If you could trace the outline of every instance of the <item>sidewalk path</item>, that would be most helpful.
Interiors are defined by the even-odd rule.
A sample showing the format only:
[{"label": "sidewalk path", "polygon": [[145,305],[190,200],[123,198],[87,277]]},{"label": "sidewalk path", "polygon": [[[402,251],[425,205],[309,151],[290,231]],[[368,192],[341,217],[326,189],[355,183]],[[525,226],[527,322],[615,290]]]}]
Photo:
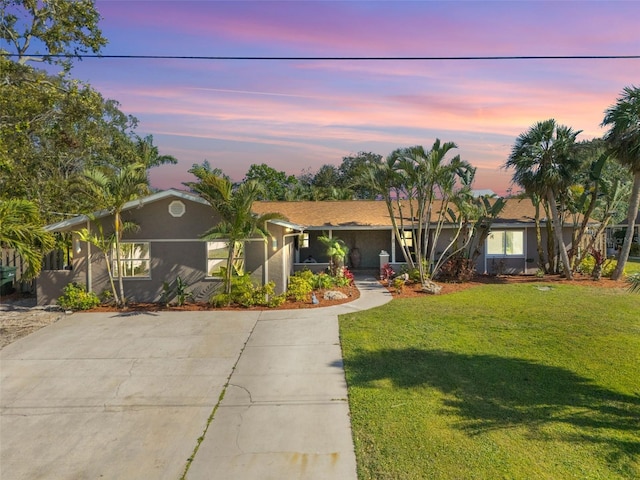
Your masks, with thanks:
[{"label": "sidewalk path", "polygon": [[3,480],[38,479],[180,479],[200,437],[206,433],[187,474],[187,479],[356,479],[356,473],[336,315],[377,306],[390,300],[390,295],[372,279],[358,281],[362,297],[348,304],[325,308],[255,312],[165,312],[144,314],[76,313],[11,344],[0,350],[0,476]]}]

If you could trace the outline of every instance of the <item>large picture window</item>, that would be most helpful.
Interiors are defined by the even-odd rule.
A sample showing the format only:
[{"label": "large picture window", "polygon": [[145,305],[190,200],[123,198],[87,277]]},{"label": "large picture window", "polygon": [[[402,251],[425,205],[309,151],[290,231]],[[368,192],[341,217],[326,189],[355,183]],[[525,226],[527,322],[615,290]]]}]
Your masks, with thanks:
[{"label": "large picture window", "polygon": [[[150,277],[150,246],[149,242],[120,242],[120,261],[122,268],[122,278],[146,278]],[[112,252],[113,275],[116,277],[120,276],[120,269],[118,265],[115,245]]]},{"label": "large picture window", "polygon": [[524,256],[524,231],[520,230],[492,230],[487,239],[487,255],[500,256]]},{"label": "large picture window", "polygon": [[[229,256],[229,242],[224,240],[207,242],[207,275],[213,277],[223,277],[223,269],[226,268],[228,256]],[[233,260],[234,274],[244,274],[244,243],[240,242],[236,242],[235,251],[235,256]]]}]

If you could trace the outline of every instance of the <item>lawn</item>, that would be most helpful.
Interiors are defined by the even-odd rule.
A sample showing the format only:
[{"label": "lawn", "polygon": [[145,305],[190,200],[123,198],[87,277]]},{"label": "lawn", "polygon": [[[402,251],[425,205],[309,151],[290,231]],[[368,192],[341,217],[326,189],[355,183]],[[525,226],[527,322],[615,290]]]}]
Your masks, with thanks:
[{"label": "lawn", "polygon": [[628,260],[627,264],[625,266],[625,273],[627,274],[640,273],[640,259],[634,258]]},{"label": "lawn", "polygon": [[395,300],[383,307],[340,317],[340,329],[360,479],[640,479],[640,297],[618,289],[586,287],[570,285],[514,284],[510,285],[486,285],[448,295]]}]

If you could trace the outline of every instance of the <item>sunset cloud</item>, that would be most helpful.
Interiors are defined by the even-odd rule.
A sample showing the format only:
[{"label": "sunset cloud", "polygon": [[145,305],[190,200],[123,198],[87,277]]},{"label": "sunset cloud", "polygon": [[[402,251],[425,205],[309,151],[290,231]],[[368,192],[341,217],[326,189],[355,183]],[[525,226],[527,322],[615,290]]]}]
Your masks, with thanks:
[{"label": "sunset cloud", "polygon": [[[611,105],[624,86],[640,83],[640,59],[621,60],[293,61],[217,61],[173,59],[133,60],[88,59],[75,66],[73,74],[97,87],[105,96],[119,101],[124,111],[139,118],[141,134],[152,133],[162,152],[177,156],[180,164],[159,168],[150,175],[156,187],[180,187],[192,164],[207,159],[239,181],[252,163],[265,163],[293,174],[328,163],[338,165],[343,157],[364,150],[386,155],[395,148],[417,144],[429,146],[436,137],[459,144],[459,153],[478,168],[476,187],[505,192],[511,176],[501,168],[516,137],[534,123],[551,117],[582,132],[581,140],[603,135],[600,125],[604,110]],[[638,55],[639,37],[637,30],[640,2],[369,2],[180,1],[165,2],[97,0],[97,6],[103,17],[102,30],[110,42],[103,53],[199,56],[360,56],[364,57],[550,55]]]}]

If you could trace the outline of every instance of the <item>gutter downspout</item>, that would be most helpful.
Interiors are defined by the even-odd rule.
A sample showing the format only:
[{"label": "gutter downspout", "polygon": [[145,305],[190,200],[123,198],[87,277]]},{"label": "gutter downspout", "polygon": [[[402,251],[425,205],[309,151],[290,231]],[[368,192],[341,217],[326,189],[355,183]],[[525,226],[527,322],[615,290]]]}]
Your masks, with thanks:
[{"label": "gutter downspout", "polygon": [[[290,267],[289,268],[289,275],[293,267],[293,265],[290,258],[287,258],[287,265],[285,265],[284,256],[284,251],[283,250],[282,272],[282,291],[285,292],[287,291],[287,288],[289,276],[286,271],[286,266]],[[304,232],[284,234],[282,237],[282,251],[288,243],[285,240],[290,237],[298,237]],[[287,252],[291,253],[292,249],[290,247]],[[290,255],[287,256],[290,257]]]},{"label": "gutter downspout", "polygon": [[[87,270],[86,274],[87,282],[87,291],[90,292],[92,291],[92,269],[91,254],[92,256],[91,247],[91,243],[86,241],[87,247],[87,253],[86,257],[87,261]],[[90,220],[87,220],[87,230],[90,234]]]}]

